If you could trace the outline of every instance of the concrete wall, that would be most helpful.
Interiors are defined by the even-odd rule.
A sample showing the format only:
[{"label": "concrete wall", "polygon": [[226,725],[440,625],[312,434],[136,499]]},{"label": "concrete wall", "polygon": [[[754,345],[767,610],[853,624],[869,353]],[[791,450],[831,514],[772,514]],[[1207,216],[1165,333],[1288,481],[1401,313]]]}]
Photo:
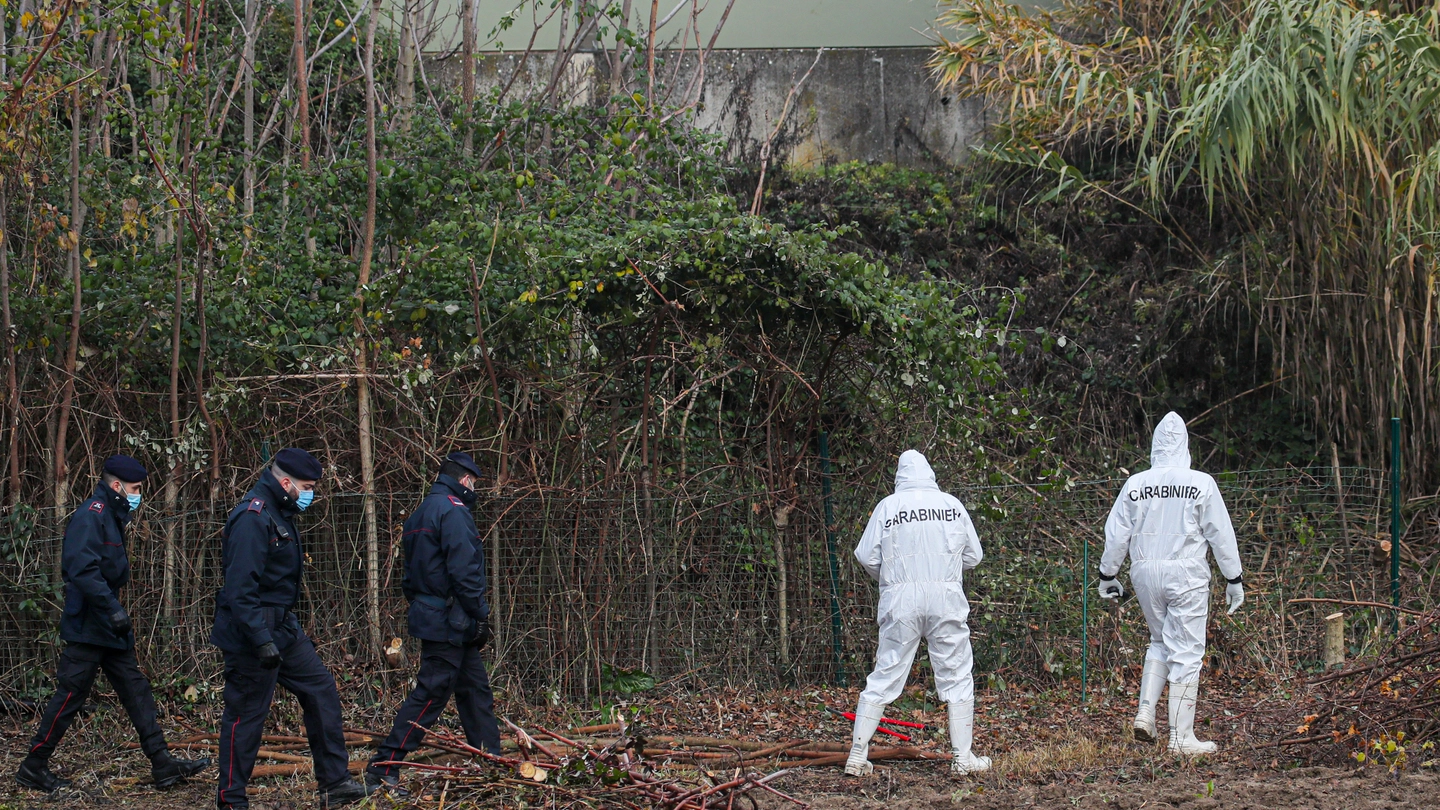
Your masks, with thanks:
[{"label": "concrete wall", "polygon": [[[938,0],[736,0],[716,42],[719,48],[862,47],[924,46],[933,34],[933,27],[943,8]],[[502,31],[498,26],[502,18],[516,9],[517,0],[480,0],[476,5],[477,34],[484,50],[522,49],[535,29],[535,22],[549,14],[549,0],[530,0],[515,18],[513,27]],[[426,50],[445,51],[458,46],[462,0],[421,0],[422,17],[433,22],[433,33]],[[690,1],[657,33],[657,42],[678,48],[680,40],[689,39],[688,46],[694,48]],[[728,0],[700,0],[700,11],[694,27],[698,27],[702,41],[708,41],[726,7]],[[636,32],[648,32],[650,2],[634,2],[627,27]],[[535,40],[540,47],[553,48],[558,38],[561,15],[555,14],[541,28]],[[613,4],[609,16],[607,44],[612,47],[620,3]],[[384,0],[388,18],[398,19],[401,0]],[[661,0],[657,17],[664,19],[680,0]]]},{"label": "concrete wall", "polygon": [[[692,119],[702,129],[722,135],[728,143],[728,157],[738,161],[755,161],[765,140],[772,134],[788,94],[814,62],[815,68],[799,93],[772,150],[772,160],[802,166],[854,160],[893,162],[901,165],[929,167],[961,163],[986,125],[986,108],[975,100],[959,101],[937,90],[925,66],[929,48],[827,48],[816,63],[817,49],[716,49],[707,60]],[[551,81],[555,56],[550,52],[535,52],[527,60],[519,53],[481,55],[476,76],[481,94],[508,81],[520,69],[511,98],[539,91]],[[557,101],[571,104],[603,103],[608,90],[608,58],[577,53],[558,84]],[[664,66],[663,74],[671,102],[680,104],[688,89],[698,85],[699,61],[692,52]],[[452,85],[458,78],[458,59],[427,61],[426,73],[432,82]]]},{"label": "concrete wall", "polygon": [[704,92],[695,120],[701,128],[727,136],[732,158],[754,159],[779,120],[786,97],[813,62],[816,67],[799,92],[781,134],[781,152],[791,164],[805,166],[836,161],[881,161],[913,166],[934,166],[964,162],[969,148],[985,126],[985,109],[976,101],[958,101],[937,90],[924,65],[930,52],[927,48],[828,48],[817,61],[814,49],[716,50],[707,61]]}]

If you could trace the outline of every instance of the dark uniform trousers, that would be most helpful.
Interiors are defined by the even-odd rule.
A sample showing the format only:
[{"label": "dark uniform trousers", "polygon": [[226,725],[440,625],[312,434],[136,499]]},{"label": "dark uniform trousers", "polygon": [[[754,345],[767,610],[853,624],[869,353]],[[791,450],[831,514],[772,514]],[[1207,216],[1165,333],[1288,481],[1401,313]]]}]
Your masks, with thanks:
[{"label": "dark uniform trousers", "polygon": [[345,744],[340,702],[333,677],[318,656],[310,639],[301,631],[293,643],[281,651],[282,663],[275,669],[262,668],[253,653],[224,652],[225,682],[223,697],[225,706],[221,721],[218,759],[219,781],[217,808],[248,808],[246,789],[262,739],[262,731],[278,684],[295,696],[300,703],[318,785],[324,791],[348,779],[348,756]]},{"label": "dark uniform trousers", "polygon": [[152,695],[151,684],[140,669],[133,649],[118,649],[89,644],[71,642],[62,650],[57,667],[57,690],[48,703],[28,753],[33,758],[48,760],[91,692],[98,669],[104,671],[136,729],[143,752],[151,758],[168,748],[157,720],[157,708]]},{"label": "dark uniform trousers", "polygon": [[501,754],[501,741],[494,710],[494,698],[479,648],[427,640],[422,642],[422,655],[415,688],[398,711],[392,731],[373,756],[369,768],[372,773],[388,776],[397,774],[398,766],[377,763],[402,760],[419,747],[425,732],[416,725],[428,729],[436,720],[453,694],[467,741],[472,746],[497,755]]}]

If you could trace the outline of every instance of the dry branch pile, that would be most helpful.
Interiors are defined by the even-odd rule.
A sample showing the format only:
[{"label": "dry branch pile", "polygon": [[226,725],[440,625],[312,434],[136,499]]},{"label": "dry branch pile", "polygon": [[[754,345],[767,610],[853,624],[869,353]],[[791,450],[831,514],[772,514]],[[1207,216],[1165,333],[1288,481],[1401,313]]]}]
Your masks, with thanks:
[{"label": "dry branch pile", "polygon": [[1265,747],[1294,748],[1298,746],[1321,746],[1320,752],[1347,755],[1379,741],[1394,739],[1401,731],[1406,745],[1417,746],[1440,737],[1440,646],[1440,611],[1421,612],[1403,611],[1408,622],[1381,655],[1308,681],[1309,694],[1291,704],[1288,717],[1280,721],[1283,737]]},{"label": "dry branch pile", "polygon": [[[607,806],[685,808],[734,807],[738,799],[756,791],[768,793],[804,808],[808,805],[774,787],[771,783],[799,767],[843,764],[848,748],[843,744],[796,740],[766,743],[706,737],[647,736],[633,728],[610,725],[575,729],[582,733],[618,732],[612,739],[585,739],[577,733],[566,737],[537,725],[532,733],[507,721],[517,743],[516,756],[496,757],[474,749],[452,735],[430,733],[426,739],[469,754],[471,760],[456,766],[411,762],[402,763],[424,773],[422,794],[461,797],[484,804],[520,790],[543,790],[551,800],[581,804],[598,802]],[[911,747],[872,749],[871,759],[947,759],[944,755]],[[758,769],[779,766],[766,775]]]},{"label": "dry branch pile", "polygon": [[[537,725],[532,732],[506,720],[515,741],[504,741],[505,756],[496,756],[472,747],[463,738],[441,730],[428,730],[421,747],[428,749],[399,764],[412,770],[412,803],[434,800],[475,802],[484,806],[524,792],[544,792],[548,801],[633,808],[652,807],[674,810],[754,806],[743,797],[757,791],[777,796],[801,807],[808,806],[770,784],[798,768],[844,765],[849,744],[798,739],[766,742],[700,736],[648,735],[634,726],[611,724],[575,728],[563,735]],[[264,734],[258,758],[275,764],[256,765],[253,778],[297,776],[312,773],[312,759],[297,752],[308,748],[305,737]],[[909,747],[871,747],[870,760],[949,760],[947,754]],[[171,741],[171,749],[215,752],[218,735],[210,732]],[[384,735],[362,728],[345,728],[347,747],[376,747]],[[350,762],[351,773],[359,773],[367,763],[358,758]]]}]

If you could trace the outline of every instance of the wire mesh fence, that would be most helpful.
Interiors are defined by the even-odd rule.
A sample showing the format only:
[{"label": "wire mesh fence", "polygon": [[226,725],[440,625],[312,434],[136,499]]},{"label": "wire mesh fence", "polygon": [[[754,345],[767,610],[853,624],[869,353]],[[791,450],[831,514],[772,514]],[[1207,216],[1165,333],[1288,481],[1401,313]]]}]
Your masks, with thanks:
[{"label": "wire mesh fence", "polygon": [[[961,490],[987,546],[987,557],[970,588],[978,674],[991,679],[1076,677],[1085,663],[1098,675],[1140,666],[1149,633],[1126,580],[1127,600],[1116,606],[1096,598],[1094,573],[1104,546],[1103,524],[1124,479],[1033,485],[1018,484]],[[1389,602],[1389,504],[1384,470],[1333,467],[1230,472],[1215,476],[1234,523],[1245,574],[1248,605],[1232,618],[1212,609],[1210,624],[1211,666],[1288,668],[1313,665],[1321,656],[1319,639],[1324,616],[1335,611],[1334,603],[1290,604],[1297,597]],[[1389,615],[1354,616],[1356,652]],[[1406,593],[1414,600],[1428,600],[1420,574],[1412,569]],[[1223,580],[1212,578],[1218,606]]]},{"label": "wire mesh fence", "polygon": [[[863,678],[873,653],[875,594],[871,583],[849,554],[880,491],[838,485],[833,501],[835,520],[828,533],[818,473],[797,508],[778,519],[766,494],[709,490],[645,498],[639,489],[582,494],[541,490],[484,496],[475,511],[484,535],[497,640],[490,660],[497,685],[527,700],[586,698],[613,687],[619,672],[642,670],[660,682],[691,676],[713,683],[827,683]],[[1086,560],[1093,570],[1103,544],[1103,522],[1122,481],[1118,480],[960,487],[953,490],[971,509],[987,555],[968,582],[979,679],[1067,678],[1078,675],[1084,642],[1096,672],[1138,663],[1144,625],[1138,611],[1102,612],[1083,594]],[[1382,470],[1319,468],[1249,471],[1217,475],[1239,535],[1252,604],[1235,624],[1220,626],[1212,614],[1212,646],[1261,664],[1294,666],[1316,658],[1323,605],[1285,606],[1292,596],[1388,601],[1388,507]],[[370,646],[370,599],[377,601],[381,637],[404,636],[406,606],[401,593],[400,525],[422,496],[419,491],[378,495],[377,590],[370,594],[363,497],[356,495],[323,496],[299,521],[307,564],[299,616],[336,672],[379,677],[387,666]],[[220,535],[227,504],[189,503],[169,514],[147,505],[132,524],[128,543],[133,579],[122,596],[136,623],[142,659],[154,676],[217,680],[219,653],[207,643],[216,593],[221,584]],[[44,691],[57,645],[58,531],[16,517],[0,541],[0,687],[13,693]],[[1411,565],[1407,598],[1428,601],[1424,573]]]}]

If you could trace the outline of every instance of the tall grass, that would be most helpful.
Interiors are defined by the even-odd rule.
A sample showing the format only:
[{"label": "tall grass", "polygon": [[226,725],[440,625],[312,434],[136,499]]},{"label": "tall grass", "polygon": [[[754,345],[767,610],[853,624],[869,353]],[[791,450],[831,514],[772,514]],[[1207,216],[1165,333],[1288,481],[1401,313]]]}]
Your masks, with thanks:
[{"label": "tall grass", "polygon": [[1253,309],[1275,349],[1274,374],[1314,408],[1314,419],[1355,463],[1388,463],[1387,418],[1405,417],[1407,482],[1412,494],[1430,493],[1440,476],[1427,459],[1440,443],[1440,395],[1431,348],[1437,337],[1435,282],[1437,237],[1440,233],[1440,4],[1400,6],[1324,0],[1069,2],[1052,12],[1034,12],[1000,0],[956,0],[941,18],[955,36],[938,43],[931,63],[939,82],[962,95],[984,96],[1006,111],[988,151],[994,158],[1054,175],[1053,196],[1067,193],[1120,195],[1179,231],[1178,209],[1202,204],[1209,212],[1207,231],[1179,233],[1218,285]]}]

